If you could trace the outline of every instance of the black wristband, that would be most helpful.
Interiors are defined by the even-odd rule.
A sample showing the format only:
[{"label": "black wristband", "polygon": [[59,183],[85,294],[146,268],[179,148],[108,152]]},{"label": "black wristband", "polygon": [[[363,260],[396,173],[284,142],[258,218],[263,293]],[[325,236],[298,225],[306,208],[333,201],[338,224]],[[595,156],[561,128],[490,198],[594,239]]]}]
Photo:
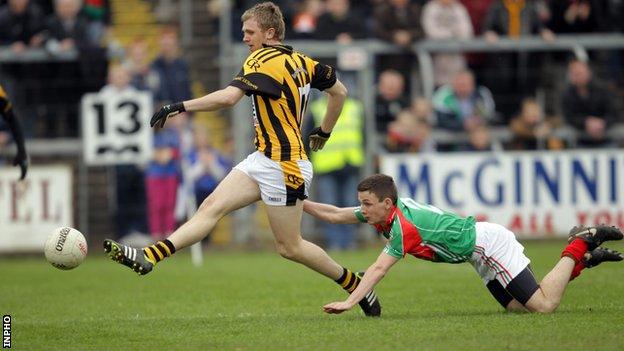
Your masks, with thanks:
[{"label": "black wristband", "polygon": [[184,106],[183,102],[175,102],[177,103],[173,103],[169,106],[171,106],[171,110],[174,111],[184,112],[186,111]]},{"label": "black wristband", "polygon": [[319,125],[317,134],[322,137],[325,138],[329,138],[331,134],[331,132],[327,133],[323,131],[321,127]]}]

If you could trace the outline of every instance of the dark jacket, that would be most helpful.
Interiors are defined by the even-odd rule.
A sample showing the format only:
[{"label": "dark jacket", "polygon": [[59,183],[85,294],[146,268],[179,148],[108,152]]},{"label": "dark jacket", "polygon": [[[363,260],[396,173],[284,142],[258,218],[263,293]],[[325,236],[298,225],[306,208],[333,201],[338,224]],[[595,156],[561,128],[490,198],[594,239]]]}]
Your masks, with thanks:
[{"label": "dark jacket", "polygon": [[354,39],[361,39],[366,37],[366,32],[363,21],[357,19],[349,12],[342,18],[336,18],[330,13],[325,13],[319,17],[314,35],[314,39],[325,40],[335,40],[338,35],[342,33],[347,33]]},{"label": "dark jacket", "polygon": [[170,62],[159,56],[152,64],[152,69],[158,74],[159,80],[159,87],[154,96],[156,102],[161,103],[169,103],[187,100],[191,98],[192,96],[190,88],[189,70],[188,63],[182,58],[177,58]]},{"label": "dark jacket", "polygon": [[589,93],[587,97],[580,96],[575,86],[569,85],[564,92],[562,98],[562,108],[565,121],[579,131],[585,131],[585,121],[587,116],[593,116],[601,118],[605,120],[607,126],[612,125],[616,120],[616,113],[614,107],[613,100],[608,90],[592,81],[588,87]]},{"label": "dark jacket", "polygon": [[33,4],[30,4],[24,13],[19,16],[11,12],[7,6],[0,9],[0,45],[9,45],[20,41],[28,45],[32,37],[42,32],[45,23],[43,14],[39,7]]},{"label": "dark jacket", "polygon": [[406,30],[410,32],[413,40],[420,39],[423,37],[423,31],[420,22],[421,5],[413,3],[408,5],[406,11],[397,9],[394,7],[384,2],[375,10],[374,17],[375,22],[374,27],[376,37],[389,42],[393,42],[394,33],[398,30]]},{"label": "dark jacket", "polygon": [[[502,0],[498,0],[492,4],[486,16],[483,26],[483,31],[493,31],[500,35],[508,36],[509,28],[509,13]],[[520,35],[526,35],[539,34],[544,27],[539,17],[535,3],[533,1],[527,0],[524,7],[521,11],[520,18]]]},{"label": "dark jacket", "polygon": [[77,49],[81,50],[86,49],[92,46],[89,41],[88,34],[88,24],[87,20],[79,16],[75,20],[70,26],[66,27],[58,16],[51,16],[46,23],[46,34],[48,39],[54,39],[60,41],[67,39],[72,39]]},{"label": "dark jacket", "polygon": [[565,18],[565,13],[571,4],[569,1],[550,1],[550,11],[552,16],[548,24],[549,28],[556,33],[587,33],[599,31],[602,22],[609,22],[605,20],[604,9],[600,6],[599,1],[587,1],[590,3],[591,9],[589,16],[585,21],[578,19],[571,23],[568,23]]}]

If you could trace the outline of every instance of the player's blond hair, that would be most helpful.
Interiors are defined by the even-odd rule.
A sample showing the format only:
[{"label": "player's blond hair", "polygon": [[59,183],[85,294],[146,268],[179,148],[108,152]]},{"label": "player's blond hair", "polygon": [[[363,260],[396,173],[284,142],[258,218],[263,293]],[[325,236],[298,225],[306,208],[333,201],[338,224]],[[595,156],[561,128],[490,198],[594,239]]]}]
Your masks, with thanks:
[{"label": "player's blond hair", "polygon": [[379,201],[383,201],[385,198],[389,198],[393,204],[396,204],[398,199],[397,190],[396,186],[392,177],[382,174],[374,174],[364,179],[358,184],[357,188],[358,192],[368,191],[378,197]]},{"label": "player's blond hair", "polygon": [[241,17],[241,21],[244,22],[252,18],[256,20],[261,30],[265,31],[271,28],[275,30],[276,39],[283,42],[285,35],[285,24],[283,16],[279,6],[278,6],[272,2],[264,2],[255,5],[251,8],[245,11]]}]

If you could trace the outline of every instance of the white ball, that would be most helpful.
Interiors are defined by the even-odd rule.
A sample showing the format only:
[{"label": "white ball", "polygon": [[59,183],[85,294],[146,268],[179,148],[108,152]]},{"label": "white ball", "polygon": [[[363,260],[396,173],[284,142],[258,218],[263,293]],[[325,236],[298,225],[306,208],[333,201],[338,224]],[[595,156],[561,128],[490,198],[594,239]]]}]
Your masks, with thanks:
[{"label": "white ball", "polygon": [[49,236],[45,244],[44,249],[45,256],[48,262],[58,269],[67,270],[75,268],[83,262],[87,254],[87,243],[82,233],[75,229],[70,227],[61,227],[54,230]]}]

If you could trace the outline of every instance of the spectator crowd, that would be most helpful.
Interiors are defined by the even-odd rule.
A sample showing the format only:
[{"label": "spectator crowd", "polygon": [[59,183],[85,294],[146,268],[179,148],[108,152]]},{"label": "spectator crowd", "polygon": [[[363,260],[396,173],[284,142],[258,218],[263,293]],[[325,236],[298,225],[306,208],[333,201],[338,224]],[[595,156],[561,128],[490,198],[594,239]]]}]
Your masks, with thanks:
[{"label": "spectator crowd", "polygon": [[[553,54],[533,54],[513,52],[489,54],[433,54],[433,65],[436,90],[430,100],[420,96],[417,89],[411,86],[417,58],[406,50],[404,54],[380,55],[377,59],[377,94],[375,106],[376,128],[389,152],[520,149],[559,149],[572,146],[591,147],[617,146],[605,133],[613,126],[622,122],[622,107],[619,103],[624,95],[621,53],[616,50],[607,54],[590,52],[589,60],[583,61],[571,55]],[[290,26],[286,39],[332,40],[339,44],[347,44],[359,39],[377,39],[405,48],[424,40],[467,40],[479,38],[494,44],[502,38],[538,37],[547,42],[552,42],[561,34],[573,34],[621,32],[624,15],[624,2],[613,0],[578,0],[570,1],[536,0],[399,0],[380,1],[318,0],[295,1],[278,1]],[[250,1],[238,1],[236,8],[240,12],[250,5]],[[564,132],[566,126],[575,131],[573,139]],[[241,13],[234,11],[235,18]],[[599,74],[592,73],[597,67]]]}]

